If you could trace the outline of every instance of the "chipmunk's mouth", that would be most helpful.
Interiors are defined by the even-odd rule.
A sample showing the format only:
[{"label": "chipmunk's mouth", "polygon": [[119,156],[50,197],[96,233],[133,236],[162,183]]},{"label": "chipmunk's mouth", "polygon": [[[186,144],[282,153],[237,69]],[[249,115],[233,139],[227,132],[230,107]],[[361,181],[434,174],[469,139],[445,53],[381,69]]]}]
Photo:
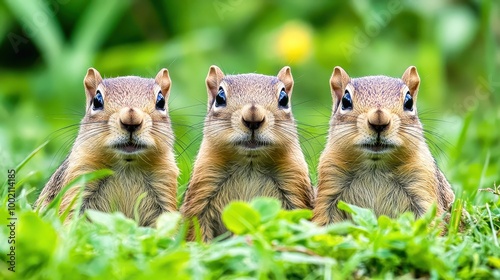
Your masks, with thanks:
[{"label": "chipmunk's mouth", "polygon": [[371,153],[375,153],[379,154],[387,152],[395,148],[395,145],[387,143],[379,142],[375,142],[371,143],[366,143],[359,145],[360,148]]},{"label": "chipmunk's mouth", "polygon": [[254,150],[271,145],[267,142],[254,139],[249,139],[251,140],[247,140],[239,141],[235,144],[246,149]]},{"label": "chipmunk's mouth", "polygon": [[124,143],[115,144],[113,147],[113,148],[123,153],[128,154],[134,154],[139,152],[147,148],[147,146],[143,144],[139,143],[132,142],[128,142]]}]

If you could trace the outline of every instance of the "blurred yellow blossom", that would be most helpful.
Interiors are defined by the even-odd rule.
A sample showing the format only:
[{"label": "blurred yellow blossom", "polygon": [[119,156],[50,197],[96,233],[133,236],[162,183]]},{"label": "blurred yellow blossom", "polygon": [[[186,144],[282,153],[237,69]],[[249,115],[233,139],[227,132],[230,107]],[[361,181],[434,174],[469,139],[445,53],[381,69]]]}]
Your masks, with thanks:
[{"label": "blurred yellow blossom", "polygon": [[293,64],[300,64],[309,58],[312,50],[313,39],[312,30],[306,23],[298,21],[290,21],[285,23],[278,32],[277,37],[276,51],[279,57],[281,57],[286,63]]}]

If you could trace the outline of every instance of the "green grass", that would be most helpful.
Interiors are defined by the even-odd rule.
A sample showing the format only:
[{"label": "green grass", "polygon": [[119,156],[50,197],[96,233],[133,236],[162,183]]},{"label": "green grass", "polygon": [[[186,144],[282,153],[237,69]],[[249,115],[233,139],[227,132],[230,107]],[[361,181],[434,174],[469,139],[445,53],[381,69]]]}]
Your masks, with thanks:
[{"label": "green grass", "polygon": [[[312,211],[304,210],[285,211],[281,209],[278,201],[267,198],[256,199],[250,203],[234,202],[226,208],[223,217],[225,224],[236,236],[206,244],[199,242],[185,242],[183,237],[186,231],[179,213],[166,213],[159,217],[157,229],[138,227],[135,221],[126,218],[120,213],[104,213],[91,210],[63,227],[55,206],[42,213],[34,212],[26,200],[26,192],[21,190],[16,203],[17,229],[15,238],[16,254],[16,273],[8,272],[6,255],[10,252],[5,241],[0,244],[1,259],[0,274],[4,279],[69,279],[129,279],[152,279],[158,277],[169,279],[299,279],[385,278],[500,279],[500,252],[496,234],[500,227],[500,202],[496,201],[479,206],[466,205],[471,216],[467,217],[468,225],[464,232],[457,233],[455,228],[451,228],[448,234],[441,236],[441,230],[434,218],[435,208],[421,219],[415,221],[411,213],[406,213],[393,220],[383,216],[377,219],[370,210],[344,204],[340,207],[353,214],[353,222],[346,222],[320,227],[309,221]],[[0,232],[0,240],[7,240],[9,232],[5,225]],[[6,221],[9,213],[4,206],[0,211],[0,220]]]}]

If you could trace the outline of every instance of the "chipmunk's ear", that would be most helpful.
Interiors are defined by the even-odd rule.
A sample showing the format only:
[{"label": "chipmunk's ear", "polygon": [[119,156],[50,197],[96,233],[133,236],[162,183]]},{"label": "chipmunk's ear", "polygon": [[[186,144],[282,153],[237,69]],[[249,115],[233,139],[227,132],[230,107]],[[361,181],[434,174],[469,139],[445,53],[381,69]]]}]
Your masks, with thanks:
[{"label": "chipmunk's ear", "polygon": [[284,66],[279,72],[277,76],[280,81],[285,85],[285,92],[290,96],[291,96],[293,88],[294,82],[293,77],[291,73],[291,68],[288,66]]},{"label": "chipmunk's ear", "polygon": [[208,104],[209,108],[210,108],[213,101],[218,93],[220,84],[225,75],[219,67],[213,64],[210,68],[206,78],[206,84],[208,95],[209,102]]},{"label": "chipmunk's ear", "polygon": [[103,80],[100,74],[97,70],[93,68],[89,68],[83,82],[84,82],[85,91],[86,95],[86,104],[88,105],[94,97],[96,94],[97,88],[98,86],[102,81]]},{"label": "chipmunk's ear", "polygon": [[416,99],[416,95],[417,95],[420,82],[420,78],[418,74],[417,69],[415,66],[411,66],[407,68],[402,77],[403,82],[408,86],[412,98]]},{"label": "chipmunk's ear", "polygon": [[336,66],[333,71],[330,81],[331,92],[335,109],[337,108],[344,94],[345,89],[350,81],[350,77],[349,76],[344,69],[339,66]]},{"label": "chipmunk's ear", "polygon": [[171,81],[168,70],[166,68],[162,68],[158,73],[155,78],[155,82],[159,85],[162,92],[162,95],[167,99],[170,93],[171,83]]}]

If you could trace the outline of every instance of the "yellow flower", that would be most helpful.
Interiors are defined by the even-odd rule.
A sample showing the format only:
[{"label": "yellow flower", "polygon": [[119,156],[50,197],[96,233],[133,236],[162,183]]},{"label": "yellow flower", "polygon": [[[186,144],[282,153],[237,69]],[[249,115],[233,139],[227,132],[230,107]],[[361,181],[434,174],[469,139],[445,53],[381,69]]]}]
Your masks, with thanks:
[{"label": "yellow flower", "polygon": [[286,63],[299,64],[305,61],[310,55],[312,48],[312,32],[310,27],[305,23],[297,21],[289,21],[282,26],[282,27],[278,32],[277,37],[276,52]]}]

